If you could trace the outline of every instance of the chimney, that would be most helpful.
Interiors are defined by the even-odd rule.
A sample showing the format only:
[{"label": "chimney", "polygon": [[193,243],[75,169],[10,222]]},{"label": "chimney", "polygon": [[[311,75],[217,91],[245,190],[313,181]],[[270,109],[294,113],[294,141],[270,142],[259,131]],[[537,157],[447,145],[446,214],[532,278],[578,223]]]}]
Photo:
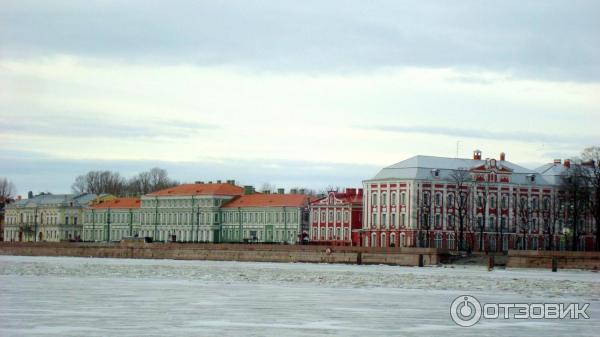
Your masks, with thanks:
[{"label": "chimney", "polygon": [[354,188],[346,188],[345,193],[350,196],[352,196],[356,195],[356,189]]},{"label": "chimney", "polygon": [[595,161],[593,160],[587,160],[589,161],[582,162],[581,165],[585,167],[591,168],[595,168]]},{"label": "chimney", "polygon": [[500,159],[498,160],[503,161],[507,160],[506,159],[506,156],[504,152],[501,152],[500,155]]},{"label": "chimney", "polygon": [[283,195],[281,194],[285,194],[285,189],[283,188],[278,188],[277,191],[277,193]]},{"label": "chimney", "polygon": [[222,181],[221,180],[217,180],[217,184],[221,184]]},{"label": "chimney", "polygon": [[17,200],[22,200],[22,196],[20,195],[18,195],[17,198]]},{"label": "chimney", "polygon": [[28,194],[28,199],[32,199],[33,197],[34,196],[32,191],[29,191]]},{"label": "chimney", "polygon": [[360,188],[358,190],[358,195],[363,195],[363,190],[364,189]]},{"label": "chimney", "polygon": [[294,188],[290,190],[290,194],[298,194],[298,190],[295,188]]},{"label": "chimney", "polygon": [[554,159],[553,163],[556,165],[558,165],[562,164],[562,160],[560,159]]},{"label": "chimney", "polygon": [[244,195],[249,195],[254,193],[254,187],[250,185],[246,185],[245,187],[244,185]]},{"label": "chimney", "polygon": [[272,193],[271,192],[270,190],[265,190],[261,193],[268,195]]},{"label": "chimney", "polygon": [[473,153],[473,159],[476,160],[481,160],[482,154],[480,150],[475,150]]},{"label": "chimney", "polygon": [[565,159],[564,162],[564,167],[568,169],[569,167],[570,169],[570,161],[569,159]]},{"label": "chimney", "polygon": [[212,184],[212,181],[208,181],[208,184]]},{"label": "chimney", "polygon": [[195,184],[203,184],[203,181],[195,181]]},{"label": "chimney", "polygon": [[306,191],[304,188],[302,188],[299,190],[299,194],[304,195]]}]

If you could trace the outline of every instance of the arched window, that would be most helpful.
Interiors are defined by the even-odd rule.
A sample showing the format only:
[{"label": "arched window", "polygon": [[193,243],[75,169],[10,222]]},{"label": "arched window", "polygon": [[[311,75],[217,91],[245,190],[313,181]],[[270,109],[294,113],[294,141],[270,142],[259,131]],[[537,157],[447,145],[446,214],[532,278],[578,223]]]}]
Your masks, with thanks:
[{"label": "arched window", "polygon": [[396,194],[395,192],[391,194],[391,205],[396,205]]},{"label": "arched window", "polygon": [[377,243],[377,238],[376,233],[372,233],[371,238],[371,247],[376,247]]},{"label": "arched window", "polygon": [[447,242],[448,248],[449,249],[455,249],[454,245],[455,243],[455,236],[452,232],[451,234],[449,234]]},{"label": "arched window", "polygon": [[405,235],[406,234],[402,233],[400,235],[400,247],[404,247],[406,246]]},{"label": "arched window", "polygon": [[387,234],[383,233],[381,235],[381,245],[379,246],[383,247],[387,247],[386,239],[386,235]]},{"label": "arched window", "polygon": [[382,193],[381,196],[381,205],[386,205],[387,194],[386,193]]},{"label": "arched window", "polygon": [[440,233],[436,233],[434,238],[435,248],[442,248],[442,235]]},{"label": "arched window", "polygon": [[395,233],[391,233],[390,236],[390,247],[396,247],[396,237]]}]

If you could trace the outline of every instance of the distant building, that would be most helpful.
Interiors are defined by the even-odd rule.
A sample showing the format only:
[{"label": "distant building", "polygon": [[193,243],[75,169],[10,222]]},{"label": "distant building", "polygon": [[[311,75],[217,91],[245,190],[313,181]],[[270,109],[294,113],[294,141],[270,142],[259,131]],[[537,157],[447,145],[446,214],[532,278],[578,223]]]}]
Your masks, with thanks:
[{"label": "distant building", "polygon": [[83,229],[83,241],[104,241],[108,242],[113,241],[119,241],[125,238],[138,236],[140,229],[140,211],[141,198],[110,198],[110,199],[98,201],[85,209]]},{"label": "distant building", "polygon": [[284,194],[282,190],[280,194],[262,194],[262,193],[239,196],[224,205],[221,210],[222,218],[222,242],[252,242],[285,243],[292,244],[300,242],[308,236],[309,226],[308,208],[311,197],[300,194]]},{"label": "distant building", "polygon": [[46,194],[40,194],[31,198],[18,200],[6,206],[5,214],[6,222],[4,233],[5,241],[47,241],[80,240],[82,232],[82,223],[84,208],[96,198],[96,194],[62,194],[58,195]]},{"label": "distant building", "polygon": [[4,241],[4,236],[5,216],[5,209],[8,204],[14,201],[14,200],[8,198],[0,197],[0,241]]},{"label": "distant building", "polygon": [[[559,175],[570,166],[567,160],[563,165],[559,160],[535,170],[530,170],[505,160],[504,152],[498,159],[482,159],[481,151],[475,151],[472,159],[464,159],[423,156],[416,156],[382,169],[375,177],[363,182],[365,192],[362,237],[363,246],[378,247],[433,247],[455,249],[460,235],[460,200],[464,200],[463,233],[467,245],[473,249],[482,249],[490,251],[514,249],[543,249],[551,244],[555,248],[564,249],[568,231],[568,218],[565,213],[555,214],[558,196]],[[581,249],[591,248],[593,243],[593,219],[582,219],[580,241]],[[462,171],[467,176],[463,184],[459,184],[456,178]]]},{"label": "distant building", "polygon": [[311,202],[310,207],[310,242],[314,243],[335,245],[356,246],[360,246],[360,229],[362,229],[363,207],[363,189],[346,188],[345,192],[340,192],[330,191],[327,196]]},{"label": "distant building", "polygon": [[151,237],[156,241],[209,242],[220,242],[221,230],[221,207],[234,198],[244,194],[244,188],[235,185],[234,180],[223,183],[219,182],[215,183],[206,183],[184,184],[145,195],[141,197],[139,237]]}]

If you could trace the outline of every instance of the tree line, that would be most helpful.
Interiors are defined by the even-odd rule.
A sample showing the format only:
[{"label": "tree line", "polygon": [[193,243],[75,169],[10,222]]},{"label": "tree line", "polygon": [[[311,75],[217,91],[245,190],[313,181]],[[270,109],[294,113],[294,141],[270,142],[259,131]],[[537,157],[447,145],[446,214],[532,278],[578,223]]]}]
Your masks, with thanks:
[{"label": "tree line", "polygon": [[157,191],[163,189],[179,185],[178,181],[170,178],[166,170],[159,168],[153,168],[148,171],[141,172],[128,179],[120,175],[120,173],[111,171],[91,171],[77,177],[72,185],[72,191],[75,193],[91,193],[98,194],[105,193],[112,194],[116,196],[139,196]]}]

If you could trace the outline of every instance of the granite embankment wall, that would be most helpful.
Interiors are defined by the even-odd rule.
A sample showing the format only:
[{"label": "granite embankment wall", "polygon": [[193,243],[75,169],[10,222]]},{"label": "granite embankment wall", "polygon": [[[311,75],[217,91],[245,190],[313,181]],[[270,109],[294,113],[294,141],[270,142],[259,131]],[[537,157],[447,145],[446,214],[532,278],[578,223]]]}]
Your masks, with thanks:
[{"label": "granite embankment wall", "polygon": [[558,269],[581,269],[600,270],[600,252],[582,252],[560,251],[526,251],[512,250],[508,252],[508,257],[506,266],[510,268],[552,268],[552,262],[553,258],[556,258]]},{"label": "granite embankment wall", "polygon": [[129,243],[38,243],[0,242],[0,255],[50,256],[95,257],[118,258],[204,260],[227,261],[286,262],[365,264],[383,264],[407,266],[417,266],[421,255],[424,265],[432,265],[447,262],[449,253],[445,250],[429,248],[380,248],[283,245],[240,244],[213,244],[141,243],[137,242]]}]

